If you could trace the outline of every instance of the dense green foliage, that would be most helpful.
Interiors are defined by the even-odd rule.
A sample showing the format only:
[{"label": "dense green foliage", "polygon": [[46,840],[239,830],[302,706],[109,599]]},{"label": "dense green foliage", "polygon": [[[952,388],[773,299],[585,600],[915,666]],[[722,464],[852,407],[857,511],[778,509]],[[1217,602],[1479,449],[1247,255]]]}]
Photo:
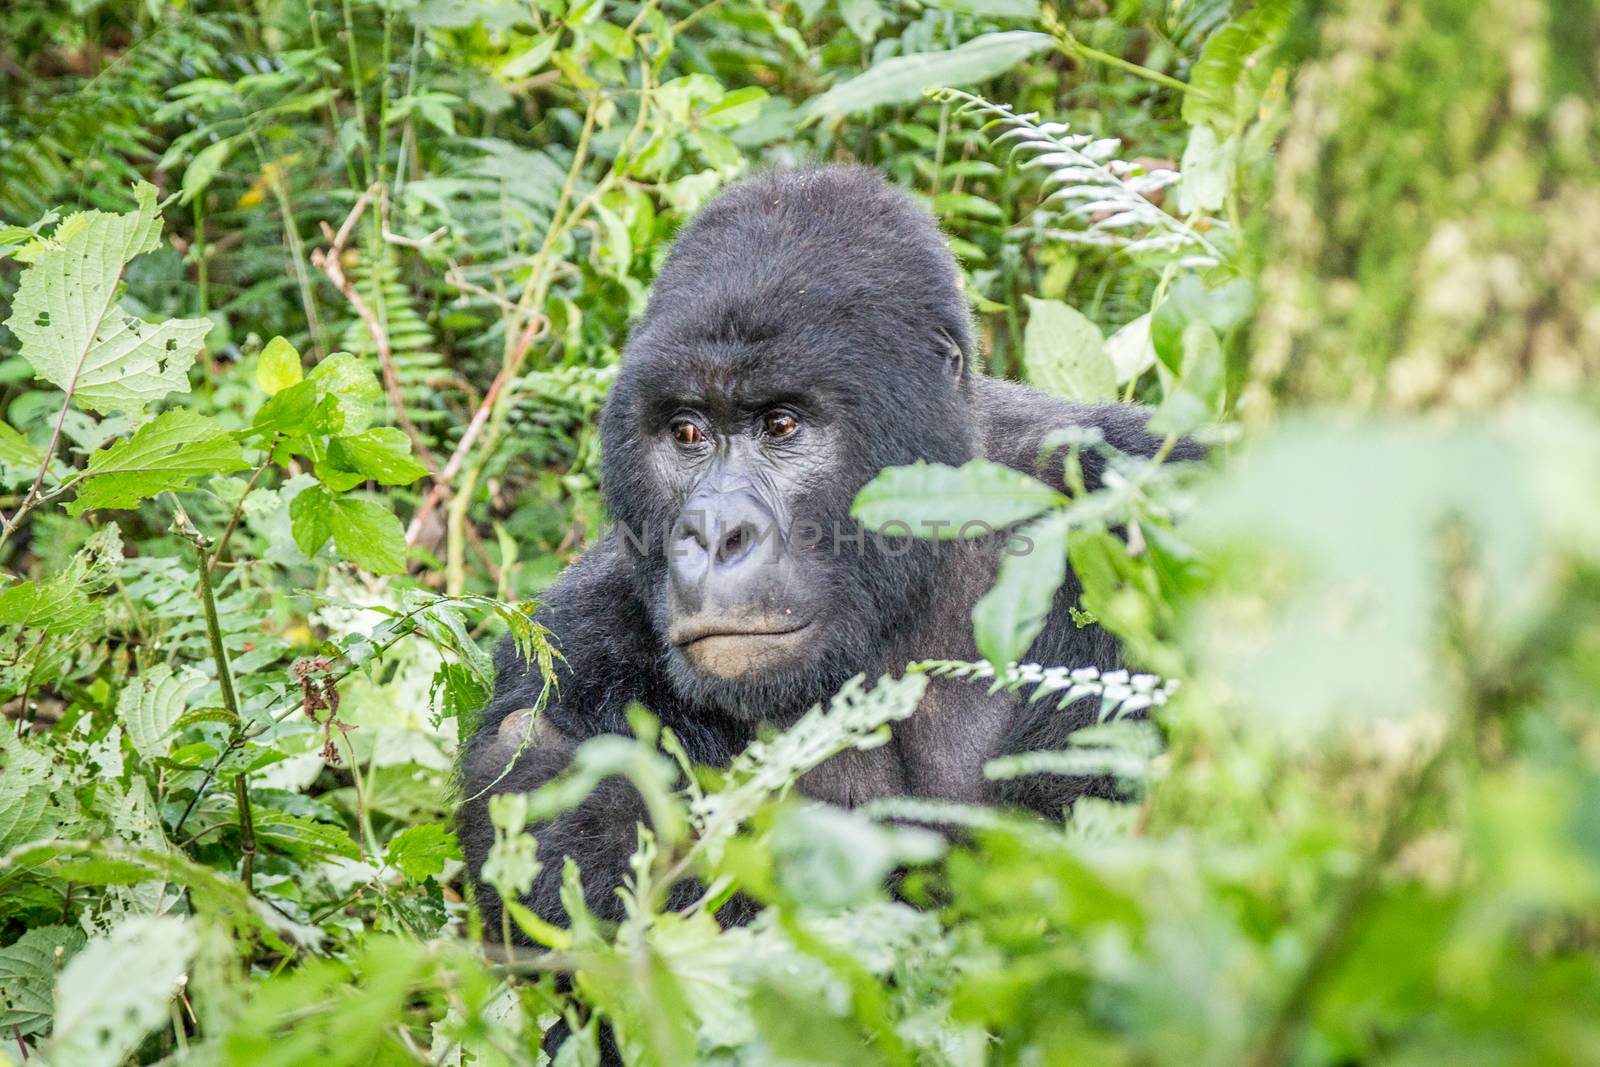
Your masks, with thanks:
[{"label": "dense green foliage", "polygon": [[[572,1026],[558,1064],[593,1064],[601,1019],[639,1064],[1600,1063],[1600,397],[1593,386],[1600,287],[1600,15],[1584,2],[1111,0],[1059,8],[1009,0],[719,0],[700,8],[675,0],[78,0],[0,8],[0,933],[0,1063],[534,1064],[553,1021]],[[602,525],[595,419],[625,335],[675,230],[722,185],[756,166],[814,159],[867,161],[932,207],[960,257],[991,370],[1076,399],[1140,399],[1169,440],[1194,432],[1218,446],[1206,471],[1119,461],[1101,491],[1068,495],[986,464],[889,470],[856,498],[860,520],[1022,523],[1037,551],[1010,559],[971,619],[986,662],[910,664],[904,676],[860,681],[720,772],[683,767],[676,741],[639,708],[633,736],[586,743],[570,775],[531,795],[497,797],[489,879],[512,900],[544,862],[524,828],[625,774],[649,802],[620,928],[597,922],[573,892],[565,929],[507,908],[536,949],[485,953],[450,828],[455,747],[493,683],[485,648],[508,632],[547,672],[559,650],[531,617],[540,592]],[[994,810],[900,800],[850,812],[804,804],[790,786],[833,752],[881,743],[933,674],[1103,707],[1067,750],[994,761],[988,774],[1116,774],[1130,802],[1082,801],[1061,826]],[[1142,674],[1020,663],[1070,560],[1086,587],[1078,610],[1119,633]],[[768,906],[751,927],[721,932],[713,912],[735,885]],[[663,888],[690,871],[710,888],[688,913],[662,914]],[[921,827],[967,826],[956,844]]]}]

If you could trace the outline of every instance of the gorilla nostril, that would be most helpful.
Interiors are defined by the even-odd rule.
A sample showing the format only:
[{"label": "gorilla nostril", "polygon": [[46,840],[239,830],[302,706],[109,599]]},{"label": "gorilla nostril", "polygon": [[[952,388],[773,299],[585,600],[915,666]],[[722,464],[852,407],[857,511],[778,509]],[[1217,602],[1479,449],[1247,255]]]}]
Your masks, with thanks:
[{"label": "gorilla nostril", "polygon": [[724,564],[736,563],[747,555],[755,541],[755,529],[747,523],[741,523],[723,535],[717,554],[717,562]]}]

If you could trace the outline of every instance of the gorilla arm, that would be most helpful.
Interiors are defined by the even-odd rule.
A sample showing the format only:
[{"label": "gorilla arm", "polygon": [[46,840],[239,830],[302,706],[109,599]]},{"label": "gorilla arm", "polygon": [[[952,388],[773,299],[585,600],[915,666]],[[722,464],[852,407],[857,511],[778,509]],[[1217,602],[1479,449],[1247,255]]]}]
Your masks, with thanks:
[{"label": "gorilla arm", "polygon": [[[1145,428],[1152,413],[1148,408],[1127,404],[1084,404],[1067,401],[1014,382],[982,376],[973,377],[973,403],[983,434],[983,448],[988,458],[1039,478],[1058,488],[1063,488],[1064,447],[1055,450],[1041,470],[1039,451],[1048,436],[1073,426],[1098,429],[1108,445],[1130,456],[1153,456],[1163,441]],[[1105,461],[1095,450],[1083,449],[1080,458],[1086,485],[1092,490],[1098,486]],[[1171,460],[1196,460],[1204,457],[1204,449],[1187,438],[1179,440],[1168,455]]]},{"label": "gorilla arm", "polygon": [[[1146,430],[1150,409],[1126,404],[1089,405],[1066,401],[1012,382],[980,377],[974,380],[974,405],[984,432],[986,456],[1064,490],[1065,448],[1055,450],[1040,464],[1040,450],[1047,437],[1071,426],[1098,429],[1107,444],[1126,455],[1152,457],[1160,448],[1163,440]],[[1057,591],[1044,628],[1023,659],[1040,664],[1071,667],[1092,666],[1108,672],[1124,662],[1118,641],[1098,624],[1080,625],[1071,614],[1083,591],[1077,576],[1069,567],[1065,581]],[[1003,755],[1066,748],[1069,734],[1096,721],[1095,701],[1087,699],[1059,712],[1051,700],[1018,703],[1000,750]],[[998,800],[1056,818],[1079,796],[1116,797],[1115,781],[1105,777],[1088,778],[1038,774],[995,782]],[[1085,448],[1079,453],[1085,484],[1091,491],[1100,485],[1106,461],[1098,450]],[[1204,458],[1205,449],[1188,438],[1178,440],[1167,454],[1171,461],[1190,461]]]}]

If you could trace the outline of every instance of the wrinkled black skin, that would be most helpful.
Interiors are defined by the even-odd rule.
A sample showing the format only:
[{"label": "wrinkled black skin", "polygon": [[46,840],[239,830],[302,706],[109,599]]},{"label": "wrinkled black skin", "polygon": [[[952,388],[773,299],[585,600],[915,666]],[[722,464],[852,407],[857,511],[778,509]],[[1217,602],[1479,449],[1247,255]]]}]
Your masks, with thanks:
[{"label": "wrinkled black skin", "polygon": [[[849,507],[858,490],[883,468],[920,461],[958,465],[981,455],[1062,486],[1061,456],[1039,460],[1044,437],[1068,426],[1096,427],[1121,452],[1149,456],[1157,447],[1139,407],[1076,405],[974,372],[972,331],[955,263],[929,214],[866,169],[830,167],[759,175],[724,192],[681,233],[626,350],[602,419],[604,494],[613,520],[633,531],[670,530],[706,467],[674,446],[670,420],[686,409],[732,435],[774,403],[798,410],[802,431],[784,447],[746,448],[745,473],[777,511],[850,528]],[[459,833],[474,880],[494,837],[482,793],[532,790],[563,770],[573,746],[601,733],[628,733],[624,709],[637,700],[674,731],[696,763],[723,766],[752,740],[760,723],[785,726],[859,672],[874,677],[920,657],[974,658],[969,608],[991,583],[998,551],[961,542],[913,540],[897,555],[873,539],[835,553],[830,540],[802,559],[802,592],[825,605],[801,658],[780,667],[727,680],[700,673],[669,640],[666,536],[627,540],[613,530],[574,563],[548,592],[538,616],[559,642],[558,688],[529,746],[505,769],[516,744],[498,733],[507,716],[534,703],[542,683],[507,643],[498,651],[496,694],[464,754]],[[845,805],[896,793],[1013,804],[1056,817],[1081,794],[1110,795],[1109,782],[1047,775],[989,784],[980,766],[995,755],[1061,746],[1091,709],[1057,710],[959,682],[933,682],[920,710],[895,730],[895,743],[868,755],[847,752],[801,782],[805,793]],[[566,922],[559,898],[563,856],[578,861],[589,906],[603,918],[621,918],[616,894],[646,814],[632,786],[612,778],[573,812],[536,829],[543,869],[524,902],[548,922]],[[1117,666],[1119,647],[1099,626],[1078,627],[1069,616],[1081,589],[1070,575],[1027,659],[1048,664]],[[494,891],[479,884],[476,897],[489,937],[501,931],[501,909]],[[718,914],[726,924],[746,921],[751,905],[737,897]],[[1088,486],[1098,485],[1105,461],[1087,449],[1082,458]],[[675,908],[696,898],[688,882],[672,893]],[[1198,451],[1184,442],[1174,458],[1194,458]]]}]

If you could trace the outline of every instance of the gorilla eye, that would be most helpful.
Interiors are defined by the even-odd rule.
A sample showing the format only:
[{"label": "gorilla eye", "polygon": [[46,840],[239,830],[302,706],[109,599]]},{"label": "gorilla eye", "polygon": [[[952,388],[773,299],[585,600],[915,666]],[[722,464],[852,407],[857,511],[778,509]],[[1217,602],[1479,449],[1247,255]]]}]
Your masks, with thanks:
[{"label": "gorilla eye", "polygon": [[671,431],[675,440],[680,446],[687,447],[697,446],[705,441],[705,435],[699,426],[689,419],[680,419],[672,423]]},{"label": "gorilla eye", "polygon": [[770,437],[777,438],[787,437],[798,428],[798,422],[793,416],[785,412],[774,411],[765,415],[763,424],[765,431]]}]

